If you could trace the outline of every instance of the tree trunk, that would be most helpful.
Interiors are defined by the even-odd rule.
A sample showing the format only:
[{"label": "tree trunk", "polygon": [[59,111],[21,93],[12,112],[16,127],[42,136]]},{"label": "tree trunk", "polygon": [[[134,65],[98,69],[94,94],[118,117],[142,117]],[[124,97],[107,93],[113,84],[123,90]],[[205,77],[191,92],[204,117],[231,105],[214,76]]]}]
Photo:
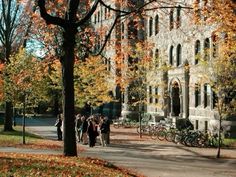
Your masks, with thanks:
[{"label": "tree trunk", "polygon": [[67,156],[77,156],[76,140],[75,133],[75,125],[74,104],[74,80],[73,82],[74,56],[75,38],[76,30],[73,28],[68,28],[70,27],[66,28],[63,35],[64,35],[64,39],[63,46],[64,54],[61,59],[62,69],[63,91],[63,111],[64,115],[63,126],[64,155]]},{"label": "tree trunk", "polygon": [[[4,125],[4,131],[13,131],[13,126],[12,128],[13,123],[12,122],[13,110],[13,106],[11,101],[6,101],[5,106],[5,110]],[[8,44],[6,44],[5,59],[5,63],[8,64],[9,62],[10,55],[11,51],[11,46]],[[8,75],[7,73],[5,77],[8,77]]]},{"label": "tree trunk", "polygon": [[13,131],[12,122],[12,115],[13,109],[12,111],[13,105],[12,107],[12,102],[6,102],[5,105],[5,110],[4,125],[4,131]]},{"label": "tree trunk", "polygon": [[217,156],[215,157],[220,158],[221,146],[221,129],[222,121],[222,117],[220,114],[219,124],[218,137],[218,145]]}]

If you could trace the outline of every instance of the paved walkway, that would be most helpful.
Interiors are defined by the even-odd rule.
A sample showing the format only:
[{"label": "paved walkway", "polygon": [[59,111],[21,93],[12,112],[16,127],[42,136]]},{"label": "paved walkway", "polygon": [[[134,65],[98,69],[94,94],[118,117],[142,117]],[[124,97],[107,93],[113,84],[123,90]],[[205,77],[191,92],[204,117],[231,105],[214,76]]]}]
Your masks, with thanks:
[{"label": "paved walkway", "polygon": [[[98,145],[93,148],[90,148],[86,145],[78,144],[86,150],[79,153],[80,156],[88,156],[102,158],[120,166],[133,169],[149,177],[182,177],[184,176],[189,177],[236,177],[236,149],[224,149],[221,154],[225,158],[219,159],[215,159],[216,149],[196,148],[191,148],[181,145],[177,145],[173,143],[163,142],[151,140],[149,137],[144,136],[140,139],[135,129],[112,129],[111,138],[111,145],[108,147],[102,147]],[[33,127],[28,123],[28,128],[32,131],[42,135],[50,139],[56,139],[56,130],[51,123],[54,121],[49,121],[48,125],[44,119],[44,124],[33,124]],[[39,153],[62,154],[60,151],[40,150],[23,150],[14,148],[8,149],[0,148],[0,151],[16,152],[18,151],[22,152]]]}]

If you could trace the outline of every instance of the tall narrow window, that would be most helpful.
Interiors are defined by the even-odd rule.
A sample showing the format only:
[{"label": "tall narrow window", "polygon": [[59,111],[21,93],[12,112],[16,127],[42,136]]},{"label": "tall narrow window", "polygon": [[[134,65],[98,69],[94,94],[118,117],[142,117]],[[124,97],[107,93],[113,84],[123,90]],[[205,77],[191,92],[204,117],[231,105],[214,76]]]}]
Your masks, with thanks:
[{"label": "tall narrow window", "polygon": [[158,103],[158,87],[156,87],[155,90],[155,103]]},{"label": "tall narrow window", "polygon": [[200,106],[201,102],[201,89],[199,88],[201,88],[199,84],[195,84],[195,107],[196,107]]},{"label": "tall narrow window", "polygon": [[210,58],[210,42],[209,38],[206,38],[204,41],[204,58],[205,60],[209,60]]},{"label": "tall narrow window", "polygon": [[172,46],[171,45],[169,52],[169,64],[172,65],[173,65],[173,51],[174,47]]},{"label": "tall narrow window", "polygon": [[199,128],[199,120],[195,120],[195,130],[198,130]]},{"label": "tall narrow window", "polygon": [[111,71],[111,59],[109,57],[108,62],[108,67],[107,65],[108,71]]},{"label": "tall narrow window", "polygon": [[182,62],[182,58],[181,60],[182,56],[182,48],[180,44],[179,43],[176,50],[177,52],[176,58],[177,56],[176,61],[176,66],[180,66]]},{"label": "tall narrow window", "polygon": [[124,39],[124,33],[125,29],[124,31],[125,26],[124,28],[124,23],[122,21],[121,26],[121,38]]},{"label": "tall narrow window", "polygon": [[159,31],[159,17],[160,16],[156,15],[155,20],[155,36]]},{"label": "tall narrow window", "polygon": [[179,28],[181,25],[181,6],[178,6],[177,11],[177,15],[176,19],[177,17],[176,22],[176,28]]},{"label": "tall narrow window", "polygon": [[105,6],[105,19],[107,19],[107,8]]},{"label": "tall narrow window", "polygon": [[212,35],[212,57],[216,58],[217,57],[218,57],[219,48],[218,44],[217,37],[216,35]]},{"label": "tall narrow window", "polygon": [[213,109],[216,108],[217,102],[218,102],[218,98],[216,93],[217,92],[213,91],[212,96],[212,107]]},{"label": "tall narrow window", "polygon": [[150,17],[149,22],[149,36],[152,36],[153,30],[153,19],[154,18]]},{"label": "tall narrow window", "polygon": [[159,51],[160,50],[156,49],[155,54],[155,67],[158,68],[159,67],[160,59],[159,55]]},{"label": "tall narrow window", "polygon": [[127,30],[128,34],[128,38],[131,39],[136,39],[138,35],[137,22],[134,21],[130,21],[128,24],[128,29]]},{"label": "tall narrow window", "polygon": [[96,24],[97,19],[97,15],[95,13],[94,18],[94,23]]},{"label": "tall narrow window", "polygon": [[209,84],[204,84],[204,107],[206,107],[210,106],[211,91],[211,88]]},{"label": "tall narrow window", "polygon": [[152,86],[149,86],[149,103],[152,103]]},{"label": "tall narrow window", "polygon": [[98,17],[98,22],[100,22],[100,12],[98,10],[98,16],[97,19]]},{"label": "tall narrow window", "polygon": [[174,27],[174,15],[173,17],[174,12],[172,8],[170,11],[169,18],[169,28],[171,31]]},{"label": "tall narrow window", "polygon": [[195,43],[195,65],[199,63],[200,55],[200,42],[198,39]]}]

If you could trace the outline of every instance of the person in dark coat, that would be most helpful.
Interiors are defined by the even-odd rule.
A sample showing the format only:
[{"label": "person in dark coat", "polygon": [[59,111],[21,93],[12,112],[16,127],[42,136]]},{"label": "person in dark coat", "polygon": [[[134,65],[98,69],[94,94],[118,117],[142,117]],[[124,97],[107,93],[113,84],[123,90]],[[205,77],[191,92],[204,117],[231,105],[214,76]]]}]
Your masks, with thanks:
[{"label": "person in dark coat", "polygon": [[105,124],[106,134],[105,139],[106,145],[109,145],[110,143],[110,121],[108,117],[106,117],[104,118]]},{"label": "person in dark coat", "polygon": [[61,141],[62,139],[62,129],[61,131],[62,123],[62,118],[60,113],[57,117],[57,119],[55,125],[57,128],[57,132],[58,140]]},{"label": "person in dark coat", "polygon": [[88,123],[88,133],[87,131],[89,138],[89,147],[94,147],[96,142],[96,138],[98,135],[96,123],[95,124],[94,118],[89,118]]}]

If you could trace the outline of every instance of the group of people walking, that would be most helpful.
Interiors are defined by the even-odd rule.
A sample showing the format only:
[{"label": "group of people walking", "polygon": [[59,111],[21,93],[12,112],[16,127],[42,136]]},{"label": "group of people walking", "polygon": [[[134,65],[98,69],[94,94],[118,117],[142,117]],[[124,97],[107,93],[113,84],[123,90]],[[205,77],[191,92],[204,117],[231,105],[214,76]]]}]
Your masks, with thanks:
[{"label": "group of people walking", "polygon": [[[93,115],[89,117],[82,116],[79,114],[77,115],[76,116],[75,123],[76,137],[78,142],[80,142],[85,145],[88,143],[89,147],[94,147],[96,143],[97,138],[99,137],[101,146],[108,146],[110,143],[110,122],[108,118],[108,117],[99,116],[95,116]],[[62,140],[62,129],[61,131],[62,123],[62,117],[60,113],[57,118],[55,125],[57,129],[58,140]]]},{"label": "group of people walking", "polygon": [[94,147],[98,136],[100,139],[100,144],[103,146],[108,146],[110,142],[110,123],[108,117],[98,116],[93,116],[87,117],[79,115],[77,115],[76,118],[76,134],[77,140],[83,144],[89,144],[90,147]]}]

